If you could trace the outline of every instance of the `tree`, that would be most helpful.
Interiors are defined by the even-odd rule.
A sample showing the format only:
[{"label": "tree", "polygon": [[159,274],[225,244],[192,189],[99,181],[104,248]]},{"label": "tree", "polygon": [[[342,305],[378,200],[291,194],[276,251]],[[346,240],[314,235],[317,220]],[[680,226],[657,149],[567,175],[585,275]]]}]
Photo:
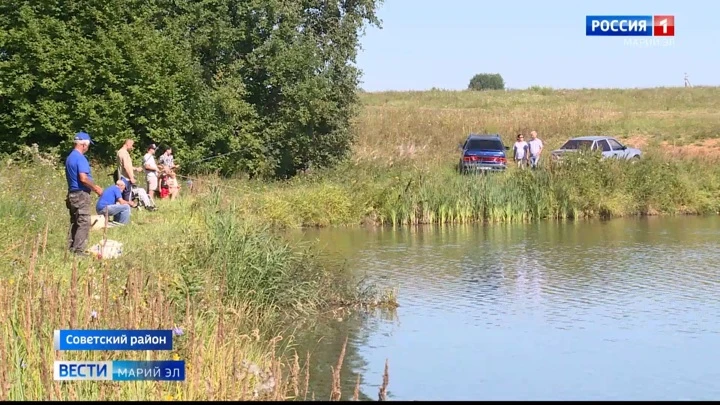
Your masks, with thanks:
[{"label": "tree", "polygon": [[477,74],[471,79],[469,84],[468,89],[473,90],[503,90],[505,86],[504,80],[500,74],[491,74],[485,73],[483,74]]},{"label": "tree", "polygon": [[350,121],[356,110],[360,71],[353,65],[363,27],[368,23],[380,26],[374,10],[381,0],[145,0],[5,0],[0,3],[0,152],[12,153],[23,145],[38,144],[41,149],[65,154],[75,131],[89,131],[97,144],[91,153],[99,160],[112,163],[115,151],[126,137],[133,137],[142,146],[151,143],[172,146],[179,160],[191,162],[218,155],[223,157],[184,167],[196,170],[219,170],[225,174],[242,173],[288,177],[312,165],[320,167],[333,165],[347,154],[352,140]]}]

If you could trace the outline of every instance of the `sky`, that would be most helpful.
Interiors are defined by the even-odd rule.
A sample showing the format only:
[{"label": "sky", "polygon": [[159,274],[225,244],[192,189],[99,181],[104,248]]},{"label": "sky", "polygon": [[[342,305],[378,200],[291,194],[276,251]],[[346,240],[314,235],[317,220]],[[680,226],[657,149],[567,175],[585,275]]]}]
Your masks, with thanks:
[{"label": "sky", "polygon": [[[507,88],[523,89],[534,85],[558,88],[621,88],[671,86],[683,86],[686,72],[692,85],[720,86],[720,2],[707,0],[655,0],[651,2],[638,0],[547,0],[543,1],[527,0],[386,0],[377,11],[383,28],[367,27],[356,61],[363,73],[361,87],[367,91],[444,89],[464,90],[474,74],[481,73],[501,73]],[[626,44],[622,37],[585,37],[585,19],[587,15],[659,15],[675,15],[675,36],[669,45]]]}]

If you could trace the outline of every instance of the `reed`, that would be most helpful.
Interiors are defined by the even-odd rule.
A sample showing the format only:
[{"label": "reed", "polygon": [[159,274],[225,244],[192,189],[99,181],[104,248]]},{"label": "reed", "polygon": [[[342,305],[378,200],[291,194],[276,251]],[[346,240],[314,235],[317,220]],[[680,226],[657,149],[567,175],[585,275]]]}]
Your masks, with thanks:
[{"label": "reed", "polygon": [[[247,215],[264,218],[277,227],[293,228],[318,226],[371,224],[382,226],[401,226],[436,223],[457,224],[476,222],[524,222],[548,219],[606,218],[639,215],[714,214],[720,211],[720,184],[717,179],[720,172],[713,158],[696,156],[676,159],[661,153],[649,152],[637,163],[600,159],[598,155],[580,155],[558,167],[545,166],[535,171],[510,168],[505,172],[485,175],[460,175],[453,164],[425,166],[406,161],[383,165],[369,162],[350,162],[336,169],[316,172],[296,179],[291,183],[266,184],[261,187],[249,182],[230,183],[244,190],[231,197],[240,211]],[[283,207],[275,201],[301,201],[306,194],[316,196],[311,211],[293,203]],[[335,193],[326,199],[321,197],[331,183]]]}]

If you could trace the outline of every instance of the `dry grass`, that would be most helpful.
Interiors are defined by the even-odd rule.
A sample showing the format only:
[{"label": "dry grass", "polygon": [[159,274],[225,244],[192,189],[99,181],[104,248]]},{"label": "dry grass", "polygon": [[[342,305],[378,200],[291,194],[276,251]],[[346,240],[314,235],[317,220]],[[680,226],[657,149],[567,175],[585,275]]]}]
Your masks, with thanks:
[{"label": "dry grass", "polygon": [[[247,305],[225,305],[209,294],[201,306],[188,300],[185,307],[171,299],[168,291],[170,280],[152,277],[141,268],[132,269],[125,275],[114,274],[106,261],[73,261],[69,280],[62,280],[37,237],[24,272],[20,272],[20,277],[7,279],[0,287],[0,318],[5,319],[0,334],[0,383],[3,400],[147,400],[170,399],[195,400],[210,399],[286,399],[290,391],[278,372],[285,367],[274,355],[271,342],[262,341],[257,326],[263,325],[262,315]],[[160,360],[171,358],[186,359],[188,380],[182,383],[148,382],[125,383],[121,382],[53,382],[52,364],[54,360],[105,360],[128,359]],[[174,338],[173,354],[151,352],[76,353],[52,351],[52,330],[57,329],[175,329],[183,334]],[[291,370],[291,378],[299,378],[297,368]]]},{"label": "dry grass", "polygon": [[[720,88],[669,88],[626,90],[569,90],[531,89],[523,91],[490,91],[486,92],[452,91],[362,93],[364,108],[356,122],[357,141],[353,157],[359,161],[395,161],[410,157],[428,164],[443,163],[456,158],[458,144],[470,133],[501,133],[506,144],[512,144],[515,134],[536,130],[548,149],[556,148],[569,137],[591,134],[605,134],[615,136],[631,145],[685,155],[697,153],[697,148],[690,145],[720,136]],[[720,149],[713,145],[708,153],[720,157]]]},{"label": "dry grass", "polygon": [[383,381],[381,386],[379,390],[379,401],[386,401],[387,397],[387,388],[389,384],[389,367],[388,360],[386,359],[384,371],[383,376]]},{"label": "dry grass", "polygon": [[[209,294],[202,306],[187,301],[184,309],[168,298],[164,280],[151,280],[141,268],[121,278],[111,273],[105,261],[73,262],[69,285],[60,280],[53,268],[46,265],[42,234],[34,241],[24,278],[6,280],[0,286],[0,315],[5,321],[0,329],[0,400],[281,400],[306,399],[308,395],[310,360],[309,352],[302,367],[298,355],[280,357],[276,352],[276,345],[283,337],[277,336],[266,341],[261,340],[260,331],[252,328],[263,324],[262,315],[247,305],[228,306]],[[128,359],[161,360],[170,358],[186,360],[186,382],[53,382],[52,364],[54,360],[105,360]],[[177,331],[171,355],[152,352],[73,353],[54,351],[52,347],[52,330],[63,329],[173,329]],[[341,400],[339,374],[345,354],[344,345],[333,378],[333,400]]]}]

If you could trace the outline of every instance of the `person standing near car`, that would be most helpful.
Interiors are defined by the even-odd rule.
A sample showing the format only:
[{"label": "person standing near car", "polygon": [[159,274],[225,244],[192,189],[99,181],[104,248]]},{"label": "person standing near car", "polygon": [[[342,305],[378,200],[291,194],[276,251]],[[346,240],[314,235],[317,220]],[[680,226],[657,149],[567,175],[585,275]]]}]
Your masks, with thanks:
[{"label": "person standing near car", "polygon": [[89,146],[94,143],[86,132],[78,132],[74,138],[74,148],[67,157],[65,163],[65,170],[68,187],[68,193],[66,199],[66,206],[69,211],[71,224],[68,241],[68,249],[77,256],[88,256],[85,252],[91,226],[90,219],[92,206],[90,192],[94,192],[99,196],[103,194],[103,189],[94,183],[89,162],[84,155],[89,150]]},{"label": "person standing near car", "polygon": [[530,135],[531,135],[531,139],[528,143],[529,149],[529,162],[532,169],[536,168],[539,162],[541,153],[543,148],[543,143],[537,136],[537,132],[533,130]]},{"label": "person standing near car", "polygon": [[517,135],[517,140],[514,144],[513,149],[513,154],[514,160],[517,164],[520,169],[524,168],[528,158],[529,152],[529,147],[528,143],[524,141],[524,137],[521,133]]}]

